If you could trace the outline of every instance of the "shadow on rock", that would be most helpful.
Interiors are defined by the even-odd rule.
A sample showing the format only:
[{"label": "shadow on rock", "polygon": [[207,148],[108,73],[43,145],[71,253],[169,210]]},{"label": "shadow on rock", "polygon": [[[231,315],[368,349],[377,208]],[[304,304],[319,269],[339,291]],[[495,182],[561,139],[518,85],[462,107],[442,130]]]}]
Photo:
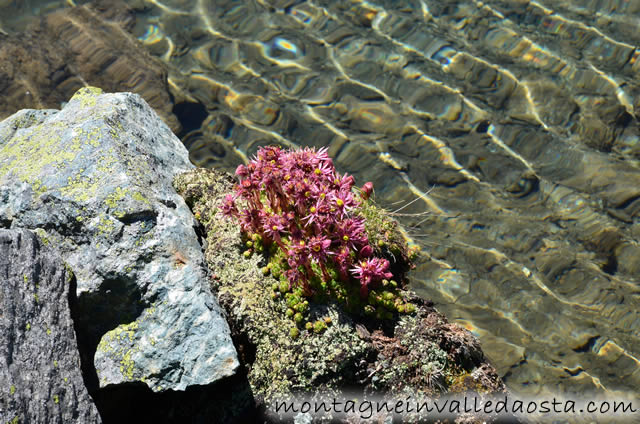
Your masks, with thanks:
[{"label": "shadow on rock", "polygon": [[214,384],[203,386],[192,386],[183,391],[176,391],[170,390],[159,393],[151,391],[147,386],[141,383],[133,383],[107,387],[96,392],[93,396],[104,423],[122,423],[126,422],[145,423],[149,422],[158,423],[247,423],[258,422],[259,418],[254,406],[254,400],[245,374],[239,373],[238,375],[224,379]]}]

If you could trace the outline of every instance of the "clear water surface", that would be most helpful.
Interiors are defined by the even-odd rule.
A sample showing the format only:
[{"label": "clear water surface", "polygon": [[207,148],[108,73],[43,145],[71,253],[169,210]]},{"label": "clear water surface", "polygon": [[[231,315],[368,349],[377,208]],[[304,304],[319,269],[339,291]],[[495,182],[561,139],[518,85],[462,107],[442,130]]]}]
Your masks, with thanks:
[{"label": "clear water surface", "polygon": [[[286,146],[328,146],[339,170],[353,174],[358,182],[373,181],[377,202],[397,214],[411,240],[422,247],[423,255],[413,275],[415,289],[424,297],[431,298],[448,317],[473,332],[511,390],[526,395],[636,392],[640,386],[640,224],[639,128],[636,113],[640,104],[640,1],[608,0],[458,0],[295,1],[291,0],[142,0],[128,2],[137,12],[136,36],[144,48],[170,65],[170,89],[206,107],[206,120],[182,136],[195,164],[231,170],[262,146],[275,143]],[[0,32],[18,32],[33,16],[73,5],[73,1],[0,1]]]}]

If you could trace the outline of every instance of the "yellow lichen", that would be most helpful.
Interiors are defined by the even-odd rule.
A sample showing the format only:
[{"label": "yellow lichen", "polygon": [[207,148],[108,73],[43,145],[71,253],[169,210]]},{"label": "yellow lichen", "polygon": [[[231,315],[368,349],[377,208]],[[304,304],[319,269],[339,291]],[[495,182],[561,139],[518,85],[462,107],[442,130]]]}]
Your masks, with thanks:
[{"label": "yellow lichen", "polygon": [[57,170],[65,167],[76,159],[78,150],[60,142],[61,138],[61,133],[70,131],[61,121],[53,124],[41,123],[25,129],[0,147],[0,157],[9,158],[0,169],[0,178],[10,173],[21,181],[29,183],[37,196],[48,189],[40,178],[48,174],[55,175]]},{"label": "yellow lichen", "polygon": [[48,237],[47,233],[44,229],[40,228],[36,228],[34,231],[36,234],[40,239],[45,246],[49,245],[50,241]]},{"label": "yellow lichen", "polygon": [[105,198],[105,203],[109,208],[114,209],[118,206],[119,201],[125,198],[129,191],[128,187],[124,189],[120,187],[116,187],[114,191]]},{"label": "yellow lichen", "polygon": [[115,221],[103,214],[101,214],[98,225],[97,226],[100,235],[107,235],[114,231],[115,229]]},{"label": "yellow lichen", "polygon": [[68,177],[66,186],[60,188],[61,194],[72,199],[77,202],[86,202],[90,199],[96,196],[98,189],[104,185],[104,181],[101,179],[93,181],[91,178],[78,175],[74,178]]},{"label": "yellow lichen", "polygon": [[121,325],[105,334],[98,345],[97,350],[106,354],[120,363],[120,371],[124,380],[129,381],[133,381],[136,379],[134,375],[135,363],[132,356],[140,349],[137,347],[127,347],[135,342],[136,336],[135,332],[139,329],[139,322],[135,321],[130,323]]},{"label": "yellow lichen", "polygon": [[132,198],[137,201],[140,202],[148,204],[150,204],[150,201],[141,193],[137,191],[133,193]]},{"label": "yellow lichen", "polygon": [[74,94],[70,100],[70,102],[75,101],[80,101],[84,107],[94,107],[97,101],[97,96],[103,93],[102,89],[95,87],[83,87]]}]

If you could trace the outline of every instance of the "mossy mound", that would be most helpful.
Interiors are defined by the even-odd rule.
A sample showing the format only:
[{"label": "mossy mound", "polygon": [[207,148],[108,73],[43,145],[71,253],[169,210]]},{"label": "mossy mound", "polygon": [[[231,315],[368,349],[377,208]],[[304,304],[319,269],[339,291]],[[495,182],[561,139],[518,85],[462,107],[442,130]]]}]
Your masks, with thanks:
[{"label": "mossy mound", "polygon": [[370,356],[372,352],[371,346],[359,338],[349,317],[333,305],[312,305],[309,312],[310,320],[317,321],[329,317],[332,323],[322,333],[301,331],[298,337],[291,337],[291,330],[297,326],[286,315],[286,303],[272,297],[272,284],[278,282],[273,277],[263,275],[261,268],[262,256],[255,254],[248,258],[243,255],[243,242],[238,226],[216,214],[220,199],[232,189],[232,179],[213,170],[199,169],[176,177],[175,187],[183,196],[205,227],[207,243],[205,256],[212,274],[212,283],[221,304],[226,311],[241,358],[248,369],[248,374],[255,396],[265,400],[299,391],[309,391],[312,387],[339,388],[343,381],[354,382],[358,362]]},{"label": "mossy mound", "polygon": [[[242,239],[239,226],[218,213],[224,196],[233,189],[233,177],[215,170],[197,169],[175,177],[174,185],[203,225],[203,232],[206,237],[205,256],[210,269],[212,286],[228,316],[234,339],[256,399],[267,404],[276,399],[303,393],[310,394],[339,393],[347,389],[369,394],[392,395],[410,392],[414,394],[437,395],[452,391],[473,390],[483,392],[503,391],[504,387],[494,370],[486,361],[477,341],[469,332],[454,324],[450,324],[432,306],[409,291],[403,291],[402,295],[417,307],[415,313],[396,315],[391,321],[347,313],[337,302],[330,300],[323,304],[310,297],[308,308],[309,329],[299,327],[287,314],[287,302],[280,296],[273,296],[279,281],[263,271],[266,261],[261,254],[244,255],[247,241]],[[407,270],[406,264],[399,263],[409,255],[390,217],[381,215],[380,220],[389,227],[380,235],[386,240],[380,244],[382,249],[396,249],[397,268]],[[319,322],[325,323],[322,329],[315,329]],[[374,218],[374,212],[372,208],[367,212]]]}]

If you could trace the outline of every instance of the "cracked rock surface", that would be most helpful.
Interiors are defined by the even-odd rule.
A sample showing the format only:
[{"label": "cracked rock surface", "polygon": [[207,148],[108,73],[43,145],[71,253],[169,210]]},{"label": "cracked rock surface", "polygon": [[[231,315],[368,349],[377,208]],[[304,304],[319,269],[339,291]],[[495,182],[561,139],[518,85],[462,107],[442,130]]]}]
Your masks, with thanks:
[{"label": "cracked rock surface", "polygon": [[60,110],[23,110],[0,122],[0,227],[33,229],[43,240],[57,249],[77,277],[78,329],[84,359],[95,366],[94,376],[89,376],[89,390],[124,383],[142,383],[153,391],[184,390],[190,386],[211,384],[234,373],[239,363],[231,340],[229,328],[209,287],[203,254],[194,229],[195,221],[188,207],[170,184],[176,174],[194,168],[183,145],[141,97],[131,93],[103,94],[99,89],[83,88]]},{"label": "cracked rock surface", "polygon": [[84,384],[70,307],[75,297],[73,275],[56,252],[41,242],[32,231],[0,229],[0,383],[0,423],[24,422],[71,423],[101,423],[98,411]]}]

